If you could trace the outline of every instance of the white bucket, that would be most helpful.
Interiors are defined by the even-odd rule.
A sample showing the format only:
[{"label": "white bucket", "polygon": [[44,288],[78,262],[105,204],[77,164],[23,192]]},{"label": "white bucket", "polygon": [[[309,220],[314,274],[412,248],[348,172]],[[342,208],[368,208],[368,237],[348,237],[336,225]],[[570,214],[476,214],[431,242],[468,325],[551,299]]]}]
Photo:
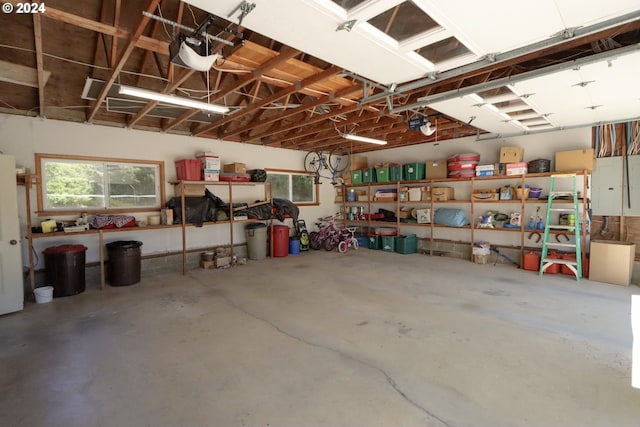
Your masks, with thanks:
[{"label": "white bucket", "polygon": [[36,303],[40,304],[47,303],[51,301],[53,296],[53,289],[55,289],[51,286],[43,286],[45,287],[41,287],[34,289],[34,292]]}]

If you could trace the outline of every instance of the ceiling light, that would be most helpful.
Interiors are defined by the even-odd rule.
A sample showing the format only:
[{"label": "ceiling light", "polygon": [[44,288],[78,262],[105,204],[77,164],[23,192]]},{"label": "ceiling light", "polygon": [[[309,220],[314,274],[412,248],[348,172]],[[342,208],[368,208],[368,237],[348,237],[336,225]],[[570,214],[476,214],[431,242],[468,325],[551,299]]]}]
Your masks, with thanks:
[{"label": "ceiling light", "polygon": [[346,134],[345,133],[344,138],[351,140],[370,143],[375,144],[382,145],[386,145],[387,143],[386,141],[377,139],[360,136],[353,134]]},{"label": "ceiling light", "polygon": [[186,98],[174,96],[128,86],[119,86],[119,94],[153,100],[170,104],[183,106],[195,109],[217,113],[224,114],[228,112],[229,108],[225,106],[213,104],[210,104]]}]

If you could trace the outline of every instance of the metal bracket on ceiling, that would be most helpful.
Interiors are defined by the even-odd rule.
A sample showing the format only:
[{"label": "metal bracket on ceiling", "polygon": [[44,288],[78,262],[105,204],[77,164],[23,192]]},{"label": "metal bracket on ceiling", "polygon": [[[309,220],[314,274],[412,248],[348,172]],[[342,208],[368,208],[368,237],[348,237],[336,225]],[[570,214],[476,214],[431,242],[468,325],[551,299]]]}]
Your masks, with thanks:
[{"label": "metal bracket on ceiling", "polygon": [[245,0],[243,0],[240,4],[235,7],[227,16],[228,19],[233,15],[239,10],[242,11],[238,17],[238,25],[241,26],[244,18],[255,8],[256,4],[254,3],[250,3]]},{"label": "metal bracket on ceiling", "polygon": [[[169,25],[172,25],[175,29],[176,27],[192,33],[197,35],[199,29],[195,29],[185,25],[180,24],[174,21],[169,20],[163,17],[158,16],[143,10],[142,14],[147,17]],[[205,30],[198,34],[206,38],[210,41],[213,41],[233,46],[233,42],[228,41],[224,39],[208,34],[205,26]],[[210,18],[214,18],[211,15]]]},{"label": "metal bracket on ceiling", "polygon": [[350,32],[356,23],[358,21],[355,19],[353,20],[349,20],[339,24],[335,31],[338,31],[345,30],[348,32]]}]

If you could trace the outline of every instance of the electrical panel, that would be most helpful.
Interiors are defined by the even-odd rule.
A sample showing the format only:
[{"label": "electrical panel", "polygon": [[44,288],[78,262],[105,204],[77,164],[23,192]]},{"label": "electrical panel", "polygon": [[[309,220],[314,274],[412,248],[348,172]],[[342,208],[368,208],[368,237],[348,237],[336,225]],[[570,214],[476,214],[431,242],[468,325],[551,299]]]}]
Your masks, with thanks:
[{"label": "electrical panel", "polygon": [[623,157],[604,157],[596,159],[596,166],[594,171],[592,171],[592,190],[591,194],[592,200],[592,215],[613,216],[621,216],[623,203]]},{"label": "electrical panel", "polygon": [[[624,216],[640,216],[640,155],[636,155],[632,156],[628,156],[627,160],[622,159],[625,163],[625,174],[623,177],[623,201],[622,210]],[[628,182],[627,180],[626,165],[628,162]]]}]

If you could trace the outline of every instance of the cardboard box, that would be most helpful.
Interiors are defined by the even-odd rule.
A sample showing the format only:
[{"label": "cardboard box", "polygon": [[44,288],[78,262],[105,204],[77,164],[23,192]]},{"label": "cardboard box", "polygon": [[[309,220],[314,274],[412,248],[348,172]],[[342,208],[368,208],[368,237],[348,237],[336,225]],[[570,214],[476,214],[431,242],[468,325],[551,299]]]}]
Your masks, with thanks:
[{"label": "cardboard box", "polygon": [[471,196],[471,200],[478,202],[497,201],[499,200],[499,193],[494,189],[475,189]]},{"label": "cardboard box", "polygon": [[212,170],[206,169],[204,170],[203,171],[203,180],[206,181],[210,181],[212,182],[219,181],[219,170]]},{"label": "cardboard box", "polygon": [[243,163],[233,163],[229,164],[225,164],[223,167],[223,172],[226,173],[246,173],[246,165]]},{"label": "cardboard box", "polygon": [[421,201],[421,199],[422,187],[412,187],[408,188],[408,200],[411,202],[416,202]]},{"label": "cardboard box", "polygon": [[517,162],[515,163],[507,163],[506,166],[506,175],[508,176],[519,175],[523,175],[527,173],[528,169],[528,164],[525,162]]},{"label": "cardboard box", "polygon": [[559,172],[568,171],[577,171],[584,170],[591,171],[595,169],[595,149],[583,149],[581,150],[577,150],[557,152],[555,154],[555,171]]},{"label": "cardboard box", "polygon": [[601,282],[626,286],[630,285],[633,270],[633,266],[635,255],[635,244],[626,242],[594,240],[596,241],[591,241],[590,250],[589,279]]},{"label": "cardboard box", "polygon": [[363,169],[369,167],[368,160],[368,158],[363,156],[358,156],[352,155],[350,159],[350,171]]},{"label": "cardboard box", "polygon": [[436,179],[447,178],[447,163],[446,159],[438,159],[436,160],[427,160],[425,164],[426,170],[426,179]]},{"label": "cardboard box", "polygon": [[446,201],[455,199],[454,194],[454,187],[431,187],[431,197],[433,201]]},{"label": "cardboard box", "polygon": [[173,209],[166,208],[162,208],[161,211],[161,224],[166,225],[173,225]]},{"label": "cardboard box", "polygon": [[231,257],[229,256],[224,256],[218,255],[214,258],[215,268],[219,268],[224,267],[230,265],[231,261]]},{"label": "cardboard box", "polygon": [[509,163],[522,162],[524,154],[524,149],[520,147],[500,147],[500,163]]},{"label": "cardboard box", "polygon": [[475,171],[475,175],[479,177],[486,176],[493,176],[495,171],[495,167],[492,163],[491,165],[480,165],[476,166]]},{"label": "cardboard box", "polygon": [[220,170],[221,165],[221,161],[219,156],[217,156],[210,152],[202,152],[197,154],[197,159],[200,160],[202,169],[211,169]]},{"label": "cardboard box", "polygon": [[215,266],[215,262],[213,261],[208,261],[200,260],[200,268],[207,269],[213,269]]},{"label": "cardboard box", "polygon": [[489,255],[473,255],[473,262],[477,264],[487,264],[489,259]]},{"label": "cardboard box", "polygon": [[[205,196],[205,184],[184,184],[184,196]],[[179,198],[181,195],[180,193],[181,189],[179,185],[174,185],[174,195]]]}]

